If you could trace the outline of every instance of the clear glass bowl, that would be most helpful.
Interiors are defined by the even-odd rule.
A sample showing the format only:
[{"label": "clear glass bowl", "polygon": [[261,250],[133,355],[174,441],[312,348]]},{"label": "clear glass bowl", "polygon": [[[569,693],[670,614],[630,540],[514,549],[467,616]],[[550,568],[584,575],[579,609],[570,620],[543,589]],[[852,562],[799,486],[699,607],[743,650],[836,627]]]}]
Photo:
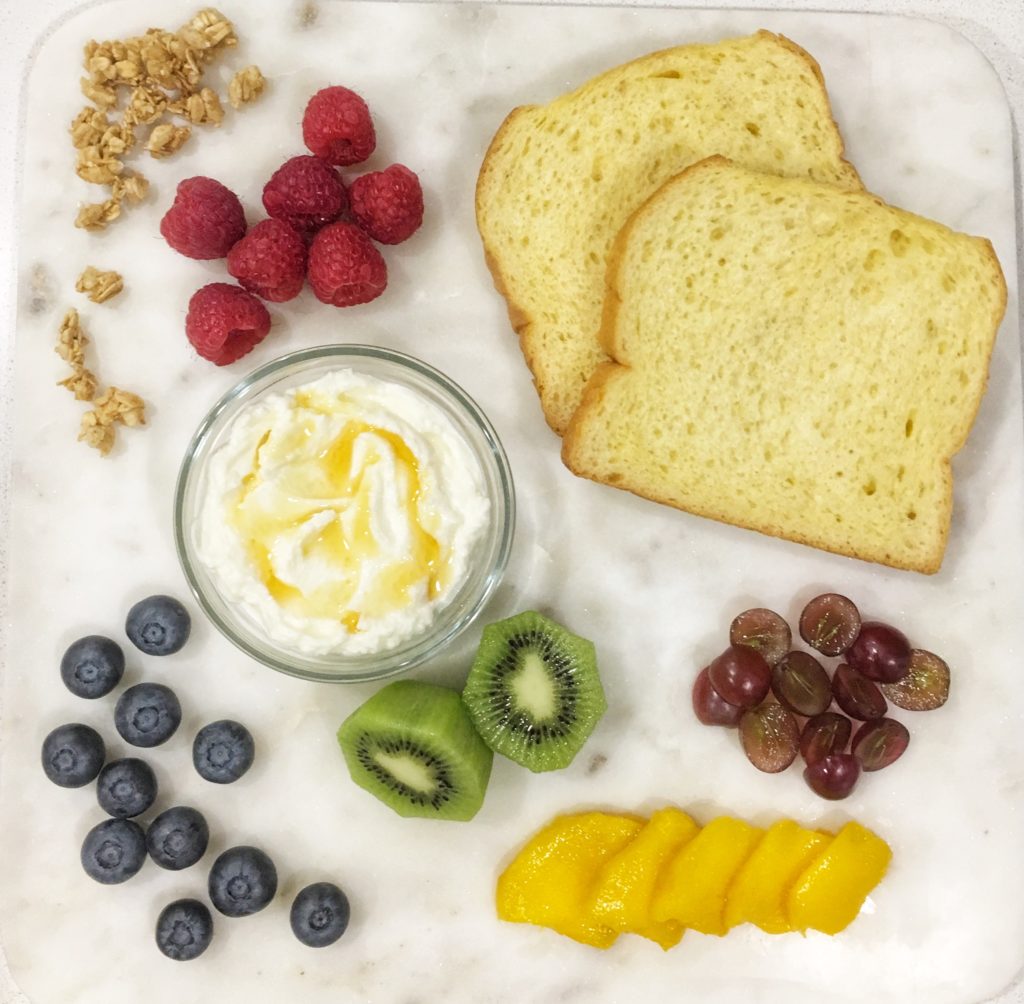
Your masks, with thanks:
[{"label": "clear glass bowl", "polygon": [[[175,493],[174,532],[178,556],[192,592],[215,626],[242,651],[272,668],[303,679],[327,682],[363,682],[397,675],[434,656],[473,620],[498,584],[506,567],[514,535],[515,503],[512,476],[505,454],[492,426],[477,404],[458,386],[434,368],[406,354],[369,345],[330,345],[307,349],[284,356],[250,373],[215,404],[192,437],[180,470]],[[431,401],[451,420],[480,464],[486,492],[491,502],[491,516],[483,538],[478,540],[466,580],[438,612],[427,631],[381,653],[361,655],[310,655],[283,648],[219,592],[215,580],[197,557],[195,533],[206,480],[207,461],[222,442],[240,411],[271,393],[306,383],[337,369],[347,369],[406,386]]]}]

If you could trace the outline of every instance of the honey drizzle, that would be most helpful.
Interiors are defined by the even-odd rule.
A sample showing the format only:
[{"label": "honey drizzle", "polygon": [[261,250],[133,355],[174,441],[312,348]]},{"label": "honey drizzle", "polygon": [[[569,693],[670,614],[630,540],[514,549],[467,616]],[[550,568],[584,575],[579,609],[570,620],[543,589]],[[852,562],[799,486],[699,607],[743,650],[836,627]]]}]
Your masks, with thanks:
[{"label": "honey drizzle", "polygon": [[[229,509],[229,519],[242,539],[261,582],[279,605],[303,616],[336,619],[352,634],[358,631],[363,616],[377,617],[408,605],[410,588],[426,580],[428,599],[433,600],[443,591],[450,576],[450,555],[442,556],[439,541],[424,527],[420,514],[421,479],[418,460],[406,442],[396,433],[358,420],[349,420],[329,446],[310,460],[298,459],[278,476],[289,504],[280,512],[266,512],[253,496],[262,483],[262,451],[271,438],[271,430],[265,433],[255,448],[251,470],[244,476]],[[391,447],[400,476],[395,487],[413,540],[409,553],[382,568],[372,589],[362,597],[361,610],[350,609],[360,583],[359,569],[362,562],[379,555],[379,544],[373,532],[369,471],[383,459],[379,450],[367,449],[358,468],[354,468],[356,444],[363,435],[372,435]],[[334,515],[317,533],[301,542],[302,557],[321,560],[338,572],[337,578],[307,593],[281,580],[275,572],[272,557],[274,543],[282,534],[302,527],[307,521],[326,511]],[[299,443],[282,442],[278,452],[287,456],[313,433],[308,422],[298,430]],[[295,407],[324,412],[309,395],[296,395]]]}]

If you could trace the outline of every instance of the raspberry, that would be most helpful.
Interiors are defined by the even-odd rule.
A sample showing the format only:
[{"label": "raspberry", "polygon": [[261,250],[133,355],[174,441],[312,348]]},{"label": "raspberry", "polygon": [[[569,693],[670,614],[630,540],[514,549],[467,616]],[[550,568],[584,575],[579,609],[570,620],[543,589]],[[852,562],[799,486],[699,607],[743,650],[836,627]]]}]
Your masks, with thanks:
[{"label": "raspberry", "polygon": [[402,164],[394,164],[383,171],[369,173],[358,178],[350,185],[351,215],[369,236],[383,244],[398,244],[410,236],[421,226],[423,215],[423,195],[418,176]]},{"label": "raspberry", "polygon": [[273,302],[284,302],[298,295],[304,285],[306,266],[306,246],[301,234],[282,220],[268,219],[257,224],[228,252],[227,269],[243,288]]},{"label": "raspberry", "polygon": [[342,307],[371,301],[383,292],[387,284],[387,270],[383,257],[365,233],[352,223],[338,222],[325,227],[315,237],[309,251],[308,277],[315,295],[323,302]]},{"label": "raspberry", "polygon": [[335,165],[351,165],[366,160],[375,148],[376,138],[368,107],[361,97],[346,87],[334,86],[319,90],[309,101],[304,113],[302,127],[304,143],[312,153]]},{"label": "raspberry", "polygon": [[185,324],[187,338],[201,356],[220,366],[234,362],[252,350],[268,333],[271,322],[267,309],[259,299],[237,286],[226,283],[211,283],[199,289],[190,300]]},{"label": "raspberry", "polygon": [[246,224],[243,209],[237,196],[218,181],[200,176],[183,180],[178,185],[174,202],[161,220],[160,231],[169,245],[181,254],[191,258],[204,260],[224,257],[233,245],[245,234]]},{"label": "raspberry", "polygon": [[345,186],[336,171],[326,161],[314,156],[305,155],[294,157],[284,163],[272,176],[263,189],[263,205],[270,216],[284,221],[303,233],[310,233],[337,218],[348,209],[349,201]]}]

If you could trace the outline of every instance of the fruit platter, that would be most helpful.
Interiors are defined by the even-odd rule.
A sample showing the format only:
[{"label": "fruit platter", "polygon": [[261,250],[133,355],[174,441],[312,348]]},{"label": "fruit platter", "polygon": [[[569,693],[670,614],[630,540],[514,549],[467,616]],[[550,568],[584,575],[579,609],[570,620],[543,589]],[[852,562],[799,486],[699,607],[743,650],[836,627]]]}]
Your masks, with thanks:
[{"label": "fruit platter", "polygon": [[83,8],[51,28],[28,67],[20,159],[18,295],[0,724],[0,999],[38,1004],[245,1001],[856,1001],[980,1004],[1012,987],[1024,962],[1024,780],[1019,752],[1024,698],[1016,667],[1024,650],[1024,432],[1011,126],[999,79],[977,50],[946,27],[912,19],[826,13],[314,0],[215,7],[116,1]]}]

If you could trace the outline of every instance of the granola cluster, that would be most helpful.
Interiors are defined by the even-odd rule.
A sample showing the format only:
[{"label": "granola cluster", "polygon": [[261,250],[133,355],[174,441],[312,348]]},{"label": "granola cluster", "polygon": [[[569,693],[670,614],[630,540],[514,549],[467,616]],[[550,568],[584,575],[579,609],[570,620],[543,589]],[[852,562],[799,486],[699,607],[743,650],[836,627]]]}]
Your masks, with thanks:
[{"label": "granola cluster", "polygon": [[240,109],[243,105],[255,101],[262,93],[266,85],[265,79],[257,66],[252,65],[236,73],[229,83],[228,90],[229,102],[235,110]]},{"label": "granola cluster", "polygon": [[94,407],[83,415],[78,439],[95,448],[104,456],[109,453],[115,442],[117,423],[131,428],[145,424],[144,403],[139,396],[115,387],[109,387],[93,401]]},{"label": "granola cluster", "polygon": [[90,341],[82,329],[78,311],[72,308],[67,311],[60,326],[56,351],[71,367],[73,373],[59,383],[72,392],[77,400],[91,402],[93,407],[83,415],[78,439],[99,450],[105,457],[114,445],[117,425],[135,427],[145,424],[144,402],[139,396],[115,387],[106,388],[97,397],[98,381],[94,373],[85,366],[85,350]]},{"label": "granola cluster", "polygon": [[81,328],[78,312],[72,307],[66,313],[59,328],[58,341],[55,351],[70,365],[73,374],[59,383],[71,390],[77,400],[91,401],[95,395],[97,384],[96,376],[85,366],[85,348],[89,344],[89,340]]},{"label": "granola cluster", "polygon": [[[176,32],[153,28],[141,36],[121,40],[86,43],[83,63],[88,75],[81,79],[81,91],[91,103],[82,109],[71,124],[70,132],[77,155],[77,173],[84,181],[109,188],[106,200],[81,205],[74,225],[89,230],[101,230],[120,216],[122,205],[137,203],[145,197],[149,184],[143,174],[126,170],[124,158],[139,144],[155,159],[172,155],[189,140],[193,126],[219,125],[225,115],[217,92],[202,83],[205,69],[221,52],[238,44],[232,23],[214,8],[204,8]],[[234,76],[229,86],[229,97],[234,108],[257,98],[266,83],[257,67],[249,67]]]},{"label": "granola cluster", "polygon": [[123,289],[123,278],[118,272],[111,270],[104,271],[88,265],[76,282],[76,291],[86,294],[91,301],[98,304],[103,303],[120,293]]}]

